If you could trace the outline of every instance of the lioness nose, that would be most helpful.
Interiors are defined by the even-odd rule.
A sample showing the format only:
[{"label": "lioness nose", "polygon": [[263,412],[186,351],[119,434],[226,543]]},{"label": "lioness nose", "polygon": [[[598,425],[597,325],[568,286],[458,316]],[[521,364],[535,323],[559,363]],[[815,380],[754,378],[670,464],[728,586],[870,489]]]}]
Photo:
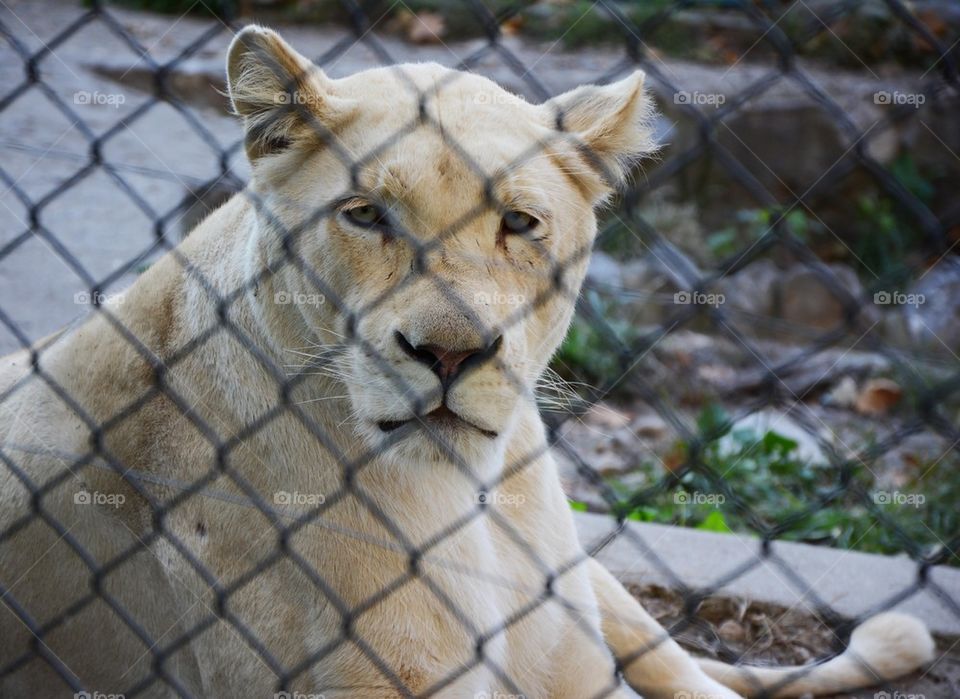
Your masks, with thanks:
[{"label": "lioness nose", "polygon": [[444,386],[448,385],[468,367],[478,365],[496,354],[502,342],[502,336],[499,336],[486,347],[463,350],[455,350],[428,343],[414,346],[401,332],[397,331],[395,335],[397,342],[405,352],[415,360],[429,367],[440,379]]}]

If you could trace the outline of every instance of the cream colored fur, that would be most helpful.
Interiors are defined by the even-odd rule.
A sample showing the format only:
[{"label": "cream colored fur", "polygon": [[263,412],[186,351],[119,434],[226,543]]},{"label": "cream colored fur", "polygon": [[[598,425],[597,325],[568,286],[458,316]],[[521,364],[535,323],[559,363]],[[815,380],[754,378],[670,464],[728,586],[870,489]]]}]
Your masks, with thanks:
[{"label": "cream colored fur", "polygon": [[[249,27],[233,41],[228,64],[232,100],[247,129],[254,183],[201,224],[179,248],[149,269],[128,292],[79,326],[41,342],[36,374],[26,352],[6,357],[0,369],[0,448],[0,530],[16,527],[0,544],[0,580],[7,594],[0,612],[0,666],[36,652],[67,667],[75,686],[116,693],[158,674],[143,696],[187,693],[200,697],[271,697],[285,672],[290,690],[333,697],[386,698],[433,692],[442,697],[510,696],[546,699],[635,696],[617,675],[614,657],[622,659],[626,684],[647,696],[727,699],[756,690],[743,671],[690,658],[603,567],[583,554],[532,397],[532,387],[567,330],[596,228],[594,210],[624,176],[628,163],[652,149],[641,73],[607,87],[584,87],[535,107],[482,78],[426,64],[377,69],[339,80],[328,79],[269,30]],[[915,620],[886,614],[859,628],[848,653],[787,683],[778,696],[834,691],[907,672],[931,658],[927,631]],[[451,385],[447,405],[477,428],[423,419],[441,400],[436,376],[401,350],[397,331],[412,342],[468,351],[503,335],[496,355]],[[67,687],[45,660],[34,658],[0,681],[2,697],[68,696]],[[384,203],[406,235],[359,228],[329,206],[349,196]],[[463,152],[494,181],[488,192],[505,208],[536,213],[541,225],[531,234],[498,236],[501,213],[484,203],[484,180],[458,153]],[[762,685],[782,680],[790,670],[765,669],[757,675]],[[317,520],[291,526],[322,501],[325,509]],[[385,433],[377,423],[411,419],[405,427]],[[486,513],[473,518],[481,492],[488,492]],[[92,586],[90,569],[113,561]],[[92,493],[102,504],[77,503],[78,493]],[[28,627],[46,631],[38,643]]]}]

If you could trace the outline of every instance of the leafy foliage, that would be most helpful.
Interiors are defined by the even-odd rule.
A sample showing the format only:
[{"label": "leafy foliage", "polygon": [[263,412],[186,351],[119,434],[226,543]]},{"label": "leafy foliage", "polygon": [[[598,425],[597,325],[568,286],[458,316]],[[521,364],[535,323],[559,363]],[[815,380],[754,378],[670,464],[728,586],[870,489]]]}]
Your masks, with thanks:
[{"label": "leafy foliage", "polygon": [[650,487],[632,490],[615,481],[609,484],[622,498],[614,508],[617,514],[628,519],[686,526],[714,532],[739,532],[877,553],[894,554],[906,550],[915,556],[923,556],[960,567],[958,552],[945,551],[943,543],[960,530],[960,517],[954,504],[960,496],[960,470],[945,458],[940,463],[919,467],[917,476],[899,487],[898,492],[910,496],[907,502],[882,502],[870,470],[863,464],[851,464],[841,469],[829,464],[810,463],[801,457],[797,442],[773,431],[759,433],[751,429],[732,429],[725,411],[712,405],[701,412],[696,443],[678,444],[683,465],[670,469],[647,463],[640,469],[649,476]]},{"label": "leafy foliage", "polygon": [[[914,221],[913,214],[900,206],[896,206],[890,197],[870,193],[861,195],[857,202],[858,220],[856,261],[867,279],[879,278],[898,286],[909,280],[911,275],[909,260],[910,252],[922,249],[923,238]],[[890,167],[890,172],[905,189],[926,205],[930,203],[934,193],[934,185],[918,169],[912,158],[906,154],[894,161]]]},{"label": "leafy foliage", "polygon": [[612,388],[615,395],[619,384],[619,380],[626,368],[621,350],[636,345],[641,332],[634,324],[619,318],[613,303],[591,289],[584,293],[584,301],[603,321],[599,323],[578,313],[575,317],[565,339],[553,361],[553,367],[561,378],[580,386],[588,384],[604,391]]}]

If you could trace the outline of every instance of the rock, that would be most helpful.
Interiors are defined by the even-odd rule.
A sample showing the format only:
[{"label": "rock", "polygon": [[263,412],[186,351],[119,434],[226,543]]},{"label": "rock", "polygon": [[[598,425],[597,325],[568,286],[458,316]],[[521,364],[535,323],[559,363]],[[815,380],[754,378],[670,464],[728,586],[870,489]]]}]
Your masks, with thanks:
[{"label": "rock", "polygon": [[768,317],[774,317],[778,311],[780,291],[779,283],[783,273],[771,259],[761,258],[752,262],[742,270],[734,275],[723,279],[719,283],[719,291],[725,295],[725,308],[734,309],[748,313]]},{"label": "rock", "polygon": [[840,381],[825,397],[824,404],[835,407],[846,408],[852,408],[856,404],[859,393],[856,381],[852,376],[844,376]]},{"label": "rock", "polygon": [[746,638],[746,633],[742,625],[733,619],[726,619],[720,623],[717,629],[718,636],[726,643],[742,643]]},{"label": "rock", "polygon": [[718,364],[698,365],[696,372],[698,378],[714,386],[729,386],[735,383],[740,374],[738,370],[731,366]]},{"label": "rock", "polygon": [[[797,422],[785,414],[772,409],[766,409],[748,415],[734,423],[730,432],[752,430],[759,438],[770,431],[796,442],[797,446],[792,453],[797,459],[809,464],[827,464],[829,460],[820,445],[820,440],[828,443],[832,437],[825,430],[816,435],[812,434]],[[737,454],[740,448],[730,433],[720,439],[718,449],[720,454],[727,456]]]},{"label": "rock", "polygon": [[[842,348],[827,348],[799,363],[791,363],[777,372],[777,383],[796,396],[809,396],[812,392],[830,388],[844,376],[860,380],[890,371],[890,361],[881,354]],[[738,371],[735,380],[726,385],[728,391],[751,391],[760,388],[768,379],[768,371],[765,366]],[[768,341],[760,345],[772,368],[790,359],[797,349]]]},{"label": "rock", "polygon": [[[743,166],[769,192],[806,192],[855,145],[843,125],[795,80],[783,80],[731,113],[715,133],[719,145]],[[702,137],[699,124],[687,114],[691,105],[710,116],[718,106],[725,106],[752,81],[760,79],[764,66],[737,64],[736,70],[679,61],[670,63],[671,76],[676,84],[697,87],[681,94],[665,86],[651,85],[660,98],[665,117],[676,125],[667,140],[670,155],[693,147]],[[928,96],[922,108],[923,118],[894,118],[890,128],[875,131],[861,145],[872,158],[887,166],[903,153],[910,153],[921,172],[947,167],[956,182],[958,167],[944,163],[944,148],[960,149],[960,131],[953,127],[960,99],[949,90],[941,90]],[[883,93],[914,95],[921,81],[907,72],[889,77],[869,76],[862,71],[808,66],[815,84],[849,116],[858,131],[871,130],[878,121],[889,119],[897,105],[885,104],[877,96]],[[683,183],[696,191],[701,224],[709,231],[729,226],[731,210],[753,208],[756,200],[749,190],[732,181],[728,170],[719,160],[701,159],[684,173]],[[837,196],[837,203],[817,204],[816,216],[848,243],[853,242],[859,215],[849,196]],[[873,183],[867,179],[851,178],[852,188],[841,182],[844,195],[858,196]],[[799,147],[784,147],[788,144],[803,144]]]},{"label": "rock", "polygon": [[915,340],[911,332],[906,311],[900,308],[890,308],[881,312],[881,322],[879,327],[883,340],[890,345],[900,348],[908,348],[915,345]]},{"label": "rock", "polygon": [[724,338],[686,330],[678,330],[663,338],[660,343],[660,348],[668,354],[683,352],[694,354],[704,353],[710,356],[721,356],[730,360],[735,360],[739,355],[739,349]]},{"label": "rock", "polygon": [[946,257],[930,269],[910,288],[908,293],[898,297],[906,303],[898,306],[905,315],[912,340],[924,348],[940,353],[955,352],[960,345],[960,261],[951,257]]},{"label": "rock", "polygon": [[620,270],[623,287],[632,291],[642,291],[650,289],[661,283],[663,278],[662,274],[655,265],[650,262],[649,257],[641,257],[624,262]]},{"label": "rock", "polygon": [[631,423],[631,417],[626,413],[618,410],[604,403],[596,403],[589,408],[582,416],[582,421],[588,425],[610,430],[615,430],[625,427]]},{"label": "rock", "polygon": [[583,455],[584,459],[591,469],[604,478],[620,475],[634,466],[632,460],[627,460],[617,453],[610,450],[598,450]]},{"label": "rock", "polygon": [[856,410],[862,414],[875,416],[885,414],[901,400],[902,390],[898,384],[890,379],[884,378],[874,378],[867,381],[862,390],[857,397],[855,404]]},{"label": "rock", "polygon": [[899,127],[902,152],[909,153],[919,172],[927,172],[938,169],[943,173],[938,178],[947,178],[938,187],[952,187],[955,192],[960,172],[960,168],[954,160],[944,158],[943,154],[946,149],[955,153],[960,152],[960,131],[956,127],[956,115],[960,109],[960,98],[950,90],[944,90],[934,98],[927,99],[922,108],[923,119],[905,119]]},{"label": "rock", "polygon": [[[584,475],[579,472],[576,461],[569,456],[563,449],[554,448],[550,451],[557,465],[558,473],[564,493],[572,500],[586,504],[589,509],[603,511],[609,510],[609,505],[603,497],[597,487],[590,482]],[[575,449],[579,453],[579,448]]]},{"label": "rock", "polygon": [[696,205],[691,203],[678,203],[658,198],[653,204],[643,209],[641,215],[650,227],[700,264],[708,264],[712,261],[706,241],[706,233],[700,223],[700,217]]},{"label": "rock", "polygon": [[651,256],[633,259],[623,264],[620,271],[623,288],[630,293],[622,297],[628,306],[630,322],[639,327],[658,325],[662,324],[667,315],[673,308],[673,295],[678,290],[675,284],[664,275],[657,265],[651,262]]},{"label": "rock", "polygon": [[660,416],[655,413],[648,413],[639,416],[633,420],[630,426],[630,430],[638,437],[649,439],[660,439],[668,433],[668,425]]},{"label": "rock", "polygon": [[923,431],[908,436],[892,449],[885,452],[877,459],[876,466],[870,466],[878,475],[877,488],[889,490],[903,487],[919,476],[936,480],[940,474],[946,474],[956,469],[957,459],[952,454],[950,447],[952,440],[947,440],[932,431]]},{"label": "rock", "polygon": [[[831,330],[845,322],[844,307],[837,295],[826,284],[815,271],[804,266],[795,266],[784,274],[781,288],[782,302],[782,319],[788,322],[824,330]],[[832,264],[827,266],[839,285],[845,289],[856,301],[862,301],[864,294],[862,286],[854,270],[844,265]]]},{"label": "rock", "polygon": [[432,12],[417,12],[411,18],[407,27],[406,35],[408,40],[412,43],[420,45],[427,44],[440,44],[446,31],[445,21],[442,15]]}]

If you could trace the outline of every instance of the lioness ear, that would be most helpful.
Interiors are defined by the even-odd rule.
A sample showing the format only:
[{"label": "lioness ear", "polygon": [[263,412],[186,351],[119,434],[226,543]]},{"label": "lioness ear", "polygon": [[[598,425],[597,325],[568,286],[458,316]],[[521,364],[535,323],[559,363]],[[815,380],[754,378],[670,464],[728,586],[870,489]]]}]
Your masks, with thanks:
[{"label": "lioness ear", "polygon": [[602,200],[624,181],[632,165],[642,156],[657,150],[653,138],[652,119],[654,111],[652,101],[643,88],[645,77],[643,71],[637,70],[625,79],[605,86],[582,85],[543,104],[558,129],[574,135],[588,164],[602,179],[588,184],[597,201]]},{"label": "lioness ear", "polygon": [[275,31],[252,25],[246,27],[234,37],[228,52],[227,65],[227,79],[229,94],[235,113],[243,118],[245,133],[245,147],[251,163],[263,156],[283,151],[296,140],[313,135],[322,139],[353,113],[354,105],[350,100],[334,96],[331,81],[313,63],[290,47]]}]

